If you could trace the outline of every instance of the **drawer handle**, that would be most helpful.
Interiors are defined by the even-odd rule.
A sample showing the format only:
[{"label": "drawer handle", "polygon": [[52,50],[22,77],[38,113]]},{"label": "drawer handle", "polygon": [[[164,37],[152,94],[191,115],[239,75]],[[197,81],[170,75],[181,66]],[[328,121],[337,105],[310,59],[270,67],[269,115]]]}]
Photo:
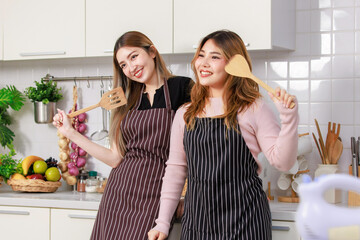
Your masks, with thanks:
[{"label": "drawer handle", "polygon": [[272,230],[277,231],[290,231],[290,227],[288,226],[272,226]]},{"label": "drawer handle", "polygon": [[0,210],[0,214],[4,214],[19,215],[30,215],[30,212],[26,211],[18,211],[4,210]]},{"label": "drawer handle", "polygon": [[113,53],[113,50],[107,49],[109,50],[104,50],[104,53]]},{"label": "drawer handle", "polygon": [[64,55],[67,53],[64,51],[54,51],[52,52],[30,52],[20,53],[20,56],[26,57],[27,56],[37,56],[52,55]]},{"label": "drawer handle", "polygon": [[97,216],[87,215],[83,215],[69,214],[68,216],[69,218],[80,219],[95,219],[96,217]]}]

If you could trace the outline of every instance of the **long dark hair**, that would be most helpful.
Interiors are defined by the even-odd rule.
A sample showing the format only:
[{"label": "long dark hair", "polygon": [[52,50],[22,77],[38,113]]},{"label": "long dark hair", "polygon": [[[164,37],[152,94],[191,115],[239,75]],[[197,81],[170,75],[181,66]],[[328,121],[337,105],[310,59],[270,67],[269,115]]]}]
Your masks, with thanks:
[{"label": "long dark hair", "polygon": [[154,61],[155,63],[155,69],[157,73],[159,80],[162,79],[168,80],[167,79],[172,76],[166,67],[165,63],[163,59],[157,50],[154,46],[153,43],[147,36],[140,32],[134,31],[130,31],[123,34],[116,42],[114,47],[113,62],[114,75],[113,82],[113,87],[115,88],[121,86],[125,93],[127,100],[127,105],[112,110],[112,114],[110,128],[110,136],[111,142],[115,144],[119,151],[124,155],[126,151],[125,145],[123,141],[122,136],[120,129],[120,125],[125,116],[129,110],[133,109],[136,103],[140,96],[143,84],[132,80],[125,75],[116,58],[116,55],[119,49],[126,46],[133,47],[138,47],[143,49],[149,54],[151,53],[155,55]]}]

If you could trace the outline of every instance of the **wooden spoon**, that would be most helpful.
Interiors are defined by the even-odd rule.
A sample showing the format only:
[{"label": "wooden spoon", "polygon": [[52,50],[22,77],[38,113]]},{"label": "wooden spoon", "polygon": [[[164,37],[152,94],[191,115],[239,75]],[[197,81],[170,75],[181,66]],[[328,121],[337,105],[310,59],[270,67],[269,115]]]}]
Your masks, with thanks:
[{"label": "wooden spoon", "polygon": [[[228,64],[225,67],[225,71],[231,75],[250,79],[254,81],[262,87],[268,92],[272,93],[279,101],[281,99],[275,95],[275,90],[261,80],[254,76],[250,70],[249,66],[246,60],[242,55],[238,54],[236,54],[230,59]],[[294,108],[295,104],[293,101],[290,105],[290,109]]]},{"label": "wooden spoon", "polygon": [[340,138],[337,138],[333,147],[332,153],[330,157],[331,163],[332,164],[337,164],[340,157],[343,151],[343,146],[342,142]]},{"label": "wooden spoon", "polygon": [[126,104],[127,102],[125,95],[122,88],[118,87],[114,89],[103,94],[99,103],[93,105],[68,114],[68,117],[72,118],[82,113],[86,112],[95,108],[99,107],[99,106],[107,110],[110,110]]}]

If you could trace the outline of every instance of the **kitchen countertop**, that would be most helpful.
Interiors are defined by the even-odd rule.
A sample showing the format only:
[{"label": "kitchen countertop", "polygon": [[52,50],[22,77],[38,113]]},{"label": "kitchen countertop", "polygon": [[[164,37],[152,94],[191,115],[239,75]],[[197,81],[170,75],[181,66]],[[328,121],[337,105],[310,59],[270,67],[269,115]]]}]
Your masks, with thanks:
[{"label": "kitchen countertop", "polygon": [[[15,192],[7,185],[3,184],[0,188],[0,205],[7,206],[21,206],[36,207],[59,208],[69,209],[92,210],[97,210],[102,196],[100,193],[82,193],[65,189],[60,189],[53,193],[33,193]],[[296,210],[299,204],[295,203],[285,203],[279,202],[275,201],[270,201],[270,208],[273,220],[286,221],[295,221]]]},{"label": "kitchen countertop", "polygon": [[13,191],[8,185],[3,184],[0,188],[0,205],[11,206],[20,206],[37,207],[60,208],[70,209],[91,210],[98,210],[102,194],[98,193],[85,193],[73,191],[66,189],[59,189],[53,193],[39,193],[17,192]]}]

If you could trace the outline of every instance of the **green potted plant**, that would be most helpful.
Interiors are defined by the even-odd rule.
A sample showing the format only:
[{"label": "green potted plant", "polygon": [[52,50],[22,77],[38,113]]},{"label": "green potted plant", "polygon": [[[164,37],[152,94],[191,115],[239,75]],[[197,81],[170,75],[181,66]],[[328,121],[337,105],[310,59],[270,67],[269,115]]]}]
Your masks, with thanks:
[{"label": "green potted plant", "polygon": [[41,82],[35,81],[36,87],[29,87],[25,89],[25,94],[34,104],[34,118],[36,123],[48,123],[52,122],[52,119],[55,113],[56,107],[56,102],[62,99],[63,96],[61,92],[61,88],[57,87],[57,83],[51,80],[47,81],[41,79]]},{"label": "green potted plant", "polygon": [[1,89],[0,90],[0,143],[2,147],[6,147],[11,148],[9,147],[12,143],[15,136],[14,132],[9,129],[8,127],[11,123],[11,118],[7,110],[10,106],[14,111],[19,111],[24,104],[25,100],[25,99],[21,92],[17,90],[14,86],[7,86]]},{"label": "green potted plant", "polygon": [[11,151],[7,154],[0,154],[0,183],[4,179],[5,181],[15,172],[18,167],[19,160],[12,159],[14,155],[16,155],[13,145],[13,141],[15,136],[14,132],[10,129],[8,127],[12,122],[11,118],[7,110],[9,107],[16,111],[20,110],[24,104],[25,98],[20,91],[19,91],[13,86],[6,86],[0,90],[0,143],[3,148],[7,148]]}]

